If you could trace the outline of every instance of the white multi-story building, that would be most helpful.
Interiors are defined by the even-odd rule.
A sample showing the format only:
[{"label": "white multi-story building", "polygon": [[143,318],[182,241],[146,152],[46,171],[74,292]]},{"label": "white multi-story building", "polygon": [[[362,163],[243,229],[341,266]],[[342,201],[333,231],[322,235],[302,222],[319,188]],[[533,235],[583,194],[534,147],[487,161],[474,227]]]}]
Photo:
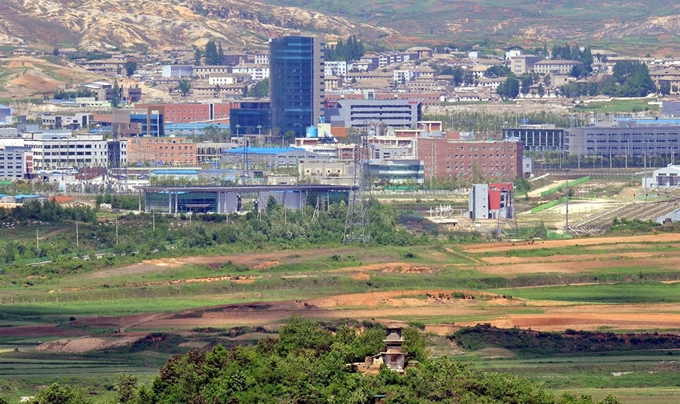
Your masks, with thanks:
[{"label": "white multi-story building", "polygon": [[89,123],[89,113],[76,113],[72,115],[44,115],[41,117],[42,121],[42,125],[47,127],[51,127],[55,129],[67,128],[78,129],[83,128],[87,128]]},{"label": "white multi-story building", "polygon": [[405,83],[410,81],[414,78],[415,74],[412,70],[394,70],[393,73],[393,82],[395,82],[399,84],[405,84]]},{"label": "white multi-story building", "polygon": [[247,64],[242,64],[232,67],[232,73],[241,74],[249,74],[253,80],[262,80],[269,77],[270,71],[269,67],[265,65],[252,63],[245,63]]},{"label": "white multi-story building", "polygon": [[269,63],[269,54],[265,53],[263,54],[258,53],[250,55],[249,56],[249,60],[256,64],[263,64],[268,65]]},{"label": "white multi-story building", "polygon": [[336,77],[343,76],[343,77],[347,75],[347,61],[324,61],[324,76],[334,76]]},{"label": "white multi-story building", "polygon": [[[24,145],[32,151],[32,165],[35,170],[69,167],[108,167],[111,159],[121,166],[127,165],[127,142],[123,141],[115,142],[117,147],[110,147],[109,143],[115,143],[103,139],[103,135],[83,135],[73,136],[68,132],[46,132],[42,133],[34,133],[31,138],[23,139]],[[110,156],[110,153],[115,153],[115,156]]]},{"label": "white multi-story building", "polygon": [[536,62],[533,66],[533,72],[538,74],[545,75],[553,73],[562,74],[570,74],[573,68],[579,66],[583,66],[583,62],[572,60],[541,60],[543,61]]},{"label": "white multi-story building", "polygon": [[32,171],[32,153],[30,148],[18,146],[8,146],[0,145],[0,178],[10,179],[9,178],[17,179],[26,178],[27,174]]},{"label": "white multi-story building", "polygon": [[162,68],[162,77],[167,78],[187,78],[193,76],[193,66],[187,65],[164,65]]},{"label": "white multi-story building", "polygon": [[227,74],[221,73],[223,74],[211,74],[209,77],[208,81],[210,85],[221,85],[219,86],[227,85],[231,85],[235,84],[235,80],[233,76],[231,74]]}]

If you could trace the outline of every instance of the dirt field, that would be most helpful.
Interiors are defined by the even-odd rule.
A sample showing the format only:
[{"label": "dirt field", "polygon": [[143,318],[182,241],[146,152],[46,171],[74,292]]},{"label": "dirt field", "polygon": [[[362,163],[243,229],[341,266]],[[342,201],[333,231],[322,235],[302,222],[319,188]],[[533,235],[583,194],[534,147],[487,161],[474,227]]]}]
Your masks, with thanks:
[{"label": "dirt field", "polygon": [[[520,299],[505,299],[498,296],[477,294],[478,299],[450,299],[445,296],[452,291],[434,290],[412,290],[342,295],[329,298],[269,303],[253,303],[212,307],[208,310],[191,310],[180,313],[157,314],[150,316],[138,316],[120,319],[129,324],[121,326],[129,331],[126,336],[138,336],[144,334],[134,329],[190,329],[196,327],[227,328],[237,326],[270,326],[283,321],[294,314],[310,319],[322,320],[350,318],[356,320],[369,320],[393,324],[396,318],[419,318],[427,322],[427,318],[482,316],[492,316],[484,321],[499,327],[509,328],[516,327],[547,331],[558,331],[570,328],[582,330],[595,330],[605,328],[634,330],[676,329],[680,323],[680,315],[677,311],[677,305],[669,304],[622,305],[609,304],[595,305],[578,305],[546,301],[527,302]],[[428,326],[427,331],[446,336],[462,326],[473,326],[481,321],[475,320]],[[542,310],[543,314],[515,314],[522,307]],[[83,322],[91,326],[97,326],[102,319],[94,318]],[[105,344],[114,342],[91,341],[87,339],[84,344]],[[472,297],[476,292],[460,291]],[[63,343],[54,346],[59,349]]]},{"label": "dirt field", "polygon": [[[637,314],[626,313],[622,314],[605,313],[601,314],[591,313],[570,314],[520,315],[512,315],[507,318],[489,321],[491,325],[503,328],[520,327],[540,331],[563,331],[568,328],[589,331],[600,330],[605,327],[616,329],[639,330],[659,330],[676,329],[680,323],[680,314],[657,314],[653,313]],[[462,325],[474,326],[478,322],[458,323]]]},{"label": "dirt field", "polygon": [[464,251],[477,253],[488,252],[494,252],[512,250],[526,250],[546,248],[555,248],[571,246],[583,246],[607,244],[615,244],[619,243],[628,245],[632,243],[639,243],[680,242],[680,233],[665,233],[660,234],[637,236],[615,237],[602,237],[580,238],[564,240],[554,240],[538,241],[532,244],[521,242],[498,242],[478,244],[463,247]]},{"label": "dirt field", "polygon": [[[602,261],[616,259],[637,259],[658,257],[660,253],[650,252],[618,252],[616,253],[611,253],[592,255],[559,255],[545,256],[523,257],[487,257],[479,258],[484,262],[495,265],[503,265],[529,263],[542,262],[568,262],[595,261]],[[675,252],[664,255],[680,255],[680,252],[676,253]]]},{"label": "dirt field", "polygon": [[[552,257],[542,257],[520,258],[513,260],[514,257],[508,257],[508,264],[488,266],[479,266],[471,268],[481,273],[499,275],[510,275],[540,273],[557,273],[574,274],[610,268],[618,268],[626,266],[653,267],[671,269],[677,269],[677,265],[680,260],[680,257],[676,256],[659,258],[648,258],[644,259],[640,258],[626,257],[622,254],[616,254],[616,257],[609,259],[602,259],[598,257],[587,259],[587,256],[576,256],[568,260],[562,261],[551,260]],[[639,253],[641,257],[647,253]],[[631,253],[628,255],[635,255],[635,253]]]}]

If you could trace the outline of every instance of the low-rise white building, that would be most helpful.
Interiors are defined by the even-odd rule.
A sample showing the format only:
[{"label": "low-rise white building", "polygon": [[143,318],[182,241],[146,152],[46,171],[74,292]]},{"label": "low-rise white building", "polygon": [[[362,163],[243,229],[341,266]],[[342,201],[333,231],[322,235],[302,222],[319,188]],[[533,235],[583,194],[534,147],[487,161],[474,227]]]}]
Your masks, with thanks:
[{"label": "low-rise white building", "polygon": [[230,74],[211,74],[209,77],[208,81],[210,85],[231,85],[235,84],[235,80],[233,76]]},{"label": "low-rise white building", "polygon": [[653,172],[652,177],[643,178],[642,184],[643,188],[680,188],[680,166],[676,165],[669,165],[669,166],[658,169]]},{"label": "low-rise white building", "polygon": [[166,65],[162,67],[162,77],[167,78],[187,78],[193,76],[193,66],[187,65]]},{"label": "low-rise white building", "polygon": [[241,74],[249,74],[252,80],[262,80],[269,77],[270,71],[267,65],[251,63],[242,64],[232,67],[232,73]]},{"label": "low-rise white building", "polygon": [[347,76],[347,61],[324,61],[324,76],[333,76],[337,77],[342,76]]},{"label": "low-rise white building", "polygon": [[558,74],[569,75],[574,67],[583,66],[583,62],[572,60],[542,60],[533,64],[533,72],[542,75],[553,74],[557,73]]}]

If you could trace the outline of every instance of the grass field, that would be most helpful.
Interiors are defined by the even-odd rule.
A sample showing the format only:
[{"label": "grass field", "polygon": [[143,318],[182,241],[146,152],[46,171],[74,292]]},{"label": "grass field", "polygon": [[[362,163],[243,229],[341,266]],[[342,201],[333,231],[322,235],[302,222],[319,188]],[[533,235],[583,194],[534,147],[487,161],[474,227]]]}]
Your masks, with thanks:
[{"label": "grass field", "polygon": [[577,105],[576,109],[589,112],[607,113],[614,112],[630,112],[653,111],[659,110],[659,105],[654,104],[650,105],[649,101],[659,101],[656,99],[642,99],[624,100],[618,99],[606,102],[593,102],[586,104]]},{"label": "grass field", "polygon": [[[543,382],[554,391],[588,391],[596,398],[612,392],[634,403],[672,402],[680,393],[675,389],[673,357],[666,352],[641,351],[593,356],[575,355],[536,359],[513,352],[496,357],[478,351],[461,353],[444,338],[459,328],[485,322],[504,328],[518,327],[549,331],[580,329],[625,333],[649,331],[679,332],[680,275],[676,268],[680,234],[546,241],[533,244],[489,243],[462,245],[440,241],[421,246],[354,248],[343,247],[275,252],[258,252],[207,257],[161,258],[121,267],[71,273],[51,279],[19,274],[0,291],[0,366],[1,392],[16,399],[50,379],[79,384],[105,398],[110,392],[104,380],[113,380],[114,374],[126,371],[148,381],[169,353],[150,351],[137,357],[123,350],[82,352],[32,351],[38,345],[66,340],[76,344],[94,339],[140,338],[154,331],[177,335],[194,345],[218,341],[234,344],[215,332],[199,332],[195,330],[222,330],[246,326],[274,330],[293,313],[320,321],[341,322],[345,319],[423,324],[436,335],[432,340],[438,354],[454,354],[483,368],[507,371]],[[34,227],[16,231],[13,236],[28,241],[34,237]]]}]

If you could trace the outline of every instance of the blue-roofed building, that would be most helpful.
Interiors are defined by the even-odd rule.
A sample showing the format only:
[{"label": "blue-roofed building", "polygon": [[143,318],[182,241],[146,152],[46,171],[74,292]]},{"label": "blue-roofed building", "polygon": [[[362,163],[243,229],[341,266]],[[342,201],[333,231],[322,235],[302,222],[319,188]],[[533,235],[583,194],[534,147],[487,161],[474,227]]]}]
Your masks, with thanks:
[{"label": "blue-roofed building", "polygon": [[20,195],[8,196],[3,199],[7,200],[8,198],[13,200],[14,203],[24,203],[28,201],[44,201],[48,199],[44,196],[40,195],[28,194],[18,194]]}]

